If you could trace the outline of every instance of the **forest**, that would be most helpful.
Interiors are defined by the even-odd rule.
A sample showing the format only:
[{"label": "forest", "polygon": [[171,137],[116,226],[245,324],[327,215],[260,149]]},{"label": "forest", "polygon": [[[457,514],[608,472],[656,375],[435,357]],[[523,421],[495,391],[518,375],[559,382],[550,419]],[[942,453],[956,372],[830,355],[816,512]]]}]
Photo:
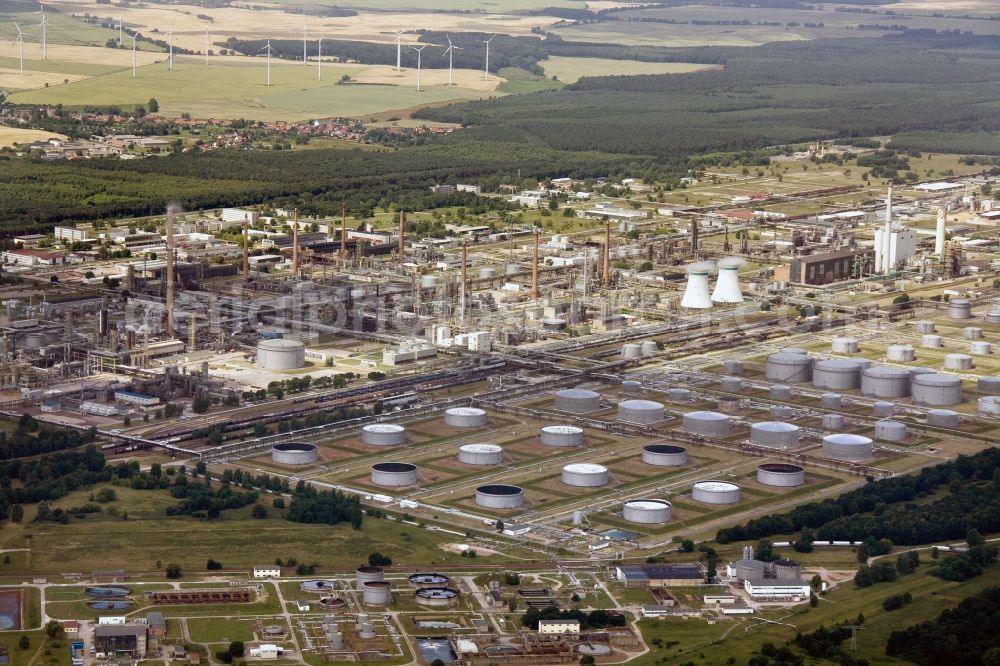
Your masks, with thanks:
[{"label": "forest", "polygon": [[995,666],[1000,663],[1000,634],[994,629],[1000,626],[1000,587],[990,587],[975,595],[965,599],[952,609],[945,610],[937,618],[890,633],[886,651],[888,655],[926,666]]}]

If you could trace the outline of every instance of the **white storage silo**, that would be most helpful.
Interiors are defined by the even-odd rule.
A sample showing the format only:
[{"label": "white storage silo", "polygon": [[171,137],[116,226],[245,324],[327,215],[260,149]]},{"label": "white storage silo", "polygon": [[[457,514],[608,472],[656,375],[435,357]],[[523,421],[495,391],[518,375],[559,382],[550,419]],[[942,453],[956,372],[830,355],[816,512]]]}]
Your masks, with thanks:
[{"label": "white storage silo", "polygon": [[873,454],[873,439],[864,436],[852,434],[834,434],[823,437],[822,449],[823,455],[827,457],[849,461],[870,459]]},{"label": "white storage silo", "polygon": [[948,406],[960,404],[962,400],[962,379],[953,375],[933,373],[935,374],[921,374],[914,377],[912,381],[912,398],[915,403],[919,404],[937,406]]},{"label": "white storage silo", "polygon": [[464,464],[475,465],[496,465],[502,463],[504,455],[502,447],[493,444],[479,443],[466,444],[459,447],[458,456],[458,460]]},{"label": "white storage silo", "polygon": [[563,467],[561,477],[562,483],[569,486],[593,488],[607,485],[609,481],[609,475],[608,468],[602,465],[586,463],[571,463]]},{"label": "white storage silo", "polygon": [[663,420],[665,414],[663,405],[658,402],[646,400],[626,400],[619,403],[618,408],[618,420],[633,423],[642,424],[655,423]]},{"label": "white storage silo", "polygon": [[544,445],[558,447],[573,447],[582,445],[584,442],[584,433],[583,429],[575,426],[561,425],[544,426],[540,431],[540,442]]},{"label": "white storage silo", "polygon": [[256,362],[258,367],[262,369],[277,370],[297,369],[305,367],[305,346],[302,341],[280,338],[278,339],[263,339],[258,342]]},{"label": "white storage silo", "polygon": [[765,376],[768,381],[786,383],[799,383],[811,381],[812,376],[812,360],[808,355],[791,352],[779,352],[767,356],[765,368]]},{"label": "white storage silo", "polygon": [[574,413],[586,413],[599,410],[601,405],[601,395],[596,392],[588,390],[575,388],[557,391],[555,395],[555,401],[554,406],[556,410]]},{"label": "white storage silo", "polygon": [[683,415],[682,420],[682,426],[684,431],[696,434],[710,436],[724,436],[729,434],[731,426],[731,420],[729,416],[720,413],[708,411],[695,411]]},{"label": "white storage silo", "polygon": [[692,499],[707,504],[729,504],[739,502],[741,495],[741,491],[739,486],[731,482],[715,480],[707,480],[694,483],[692,490]]},{"label": "white storage silo", "polygon": [[948,318],[954,320],[962,320],[972,318],[971,311],[971,302],[966,299],[950,299],[948,306]]},{"label": "white storage silo", "polygon": [[791,448],[798,445],[800,431],[799,427],[789,423],[779,422],[764,422],[751,425],[751,443],[760,446],[783,449]]}]

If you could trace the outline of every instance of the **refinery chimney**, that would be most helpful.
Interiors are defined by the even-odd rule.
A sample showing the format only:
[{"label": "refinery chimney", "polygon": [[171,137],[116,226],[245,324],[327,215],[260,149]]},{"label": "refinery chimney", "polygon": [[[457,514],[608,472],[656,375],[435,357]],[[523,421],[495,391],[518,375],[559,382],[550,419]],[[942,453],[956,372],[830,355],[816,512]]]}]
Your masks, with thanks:
[{"label": "refinery chimney", "polygon": [[248,217],[245,214],[243,224],[243,261],[242,265],[243,281],[247,283],[249,274],[249,253],[248,246],[249,232]]},{"label": "refinery chimney", "polygon": [[537,230],[534,235],[533,257],[532,266],[532,275],[531,298],[536,301],[539,297],[539,236]]},{"label": "refinery chimney", "polygon": [[875,260],[876,273],[886,274],[890,273],[892,268],[890,256],[891,255],[892,215],[892,204],[893,188],[891,183],[889,183],[886,201],[885,221],[880,233],[876,231],[875,248],[876,255]]},{"label": "refinery chimney", "polygon": [[[400,211],[399,224],[399,256],[401,265],[405,260],[405,232],[406,216],[405,211]],[[463,264],[463,271],[464,269],[464,262]]]},{"label": "refinery chimney", "polygon": [[346,216],[346,203],[342,203],[342,218],[341,233],[340,254],[340,258],[342,261],[346,259],[347,253],[346,241],[347,237]]},{"label": "refinery chimney", "polygon": [[699,247],[699,232],[697,219],[692,218],[690,225],[690,248],[691,252],[696,252]]},{"label": "refinery chimney", "polygon": [[461,248],[460,286],[460,323],[464,325],[465,319],[467,291],[467,243],[463,240]]},{"label": "refinery chimney", "polygon": [[935,242],[935,254],[942,259],[944,258],[946,234],[946,211],[944,207],[938,208]]},{"label": "refinery chimney", "polygon": [[174,275],[174,211],[168,208],[166,223],[166,310],[167,317],[166,322],[166,330],[167,336],[172,338],[174,335],[174,284],[175,280]]},{"label": "refinery chimney", "polygon": [[709,273],[712,267],[710,262],[700,262],[687,266],[688,279],[687,286],[681,302],[681,307],[691,309],[708,309],[712,307],[712,301],[709,290]]},{"label": "refinery chimney", "polygon": [[743,303],[744,299],[742,295],[739,280],[739,269],[743,262],[740,258],[730,257],[720,261],[718,266],[719,271],[715,289],[712,294],[711,299],[712,303],[737,304]]},{"label": "refinery chimney", "polygon": [[297,277],[299,269],[299,242],[298,238],[299,232],[299,216],[298,209],[295,207],[293,214],[293,241],[292,264],[292,275]]},{"label": "refinery chimney", "polygon": [[606,221],[605,234],[603,252],[603,264],[602,281],[603,287],[608,288],[610,287],[610,221]]}]

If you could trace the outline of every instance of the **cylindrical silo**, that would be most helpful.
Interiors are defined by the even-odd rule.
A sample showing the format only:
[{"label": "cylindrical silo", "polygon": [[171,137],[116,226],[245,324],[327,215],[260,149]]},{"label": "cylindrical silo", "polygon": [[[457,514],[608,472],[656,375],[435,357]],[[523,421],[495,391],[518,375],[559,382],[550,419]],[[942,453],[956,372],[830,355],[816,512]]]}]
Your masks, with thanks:
[{"label": "cylindrical silo", "polygon": [[926,334],[921,336],[921,345],[926,348],[943,348],[943,339],[941,335]]},{"label": "cylindrical silo", "polygon": [[599,410],[601,405],[601,395],[593,391],[582,389],[566,389],[555,392],[555,409],[561,411],[573,413],[585,413]]},{"label": "cylindrical silo", "polygon": [[796,487],[805,484],[805,472],[804,468],[798,465],[783,463],[766,463],[759,466],[757,472],[757,481],[764,485],[780,487]]},{"label": "cylindrical silo", "polygon": [[814,387],[823,389],[842,390],[856,389],[860,387],[862,370],[860,365],[856,361],[844,359],[817,360],[813,368],[812,382]]},{"label": "cylindrical silo", "polygon": [[992,309],[986,313],[985,318],[986,323],[993,324],[1000,324],[1000,308],[995,308],[997,309]]},{"label": "cylindrical silo", "polygon": [[720,387],[723,392],[736,393],[742,392],[743,388],[743,380],[737,377],[730,377],[722,377],[720,381]]},{"label": "cylindrical silo", "polygon": [[767,566],[764,562],[752,559],[741,559],[732,564],[733,573],[735,577],[741,580],[759,580],[765,577]]},{"label": "cylindrical silo", "polygon": [[401,487],[417,484],[417,467],[411,463],[393,462],[374,463],[371,467],[371,482],[376,485],[390,487]]},{"label": "cylindrical silo", "polygon": [[995,416],[1000,416],[1000,396],[986,396],[978,399],[978,412],[980,415]]},{"label": "cylindrical silo", "polygon": [[634,395],[640,394],[642,390],[642,386],[641,382],[633,380],[626,380],[621,382],[621,390],[623,394]]},{"label": "cylindrical silo", "polygon": [[623,519],[631,523],[644,524],[665,524],[671,519],[671,504],[667,501],[651,499],[638,499],[625,502],[623,506]]},{"label": "cylindrical silo", "polygon": [[964,371],[969,370],[973,368],[973,358],[968,355],[955,353],[945,355],[944,364],[945,369]]},{"label": "cylindrical silo", "polygon": [[278,370],[297,369],[305,367],[305,345],[301,341],[281,338],[282,339],[263,339],[258,342],[256,362],[258,367],[262,369]]},{"label": "cylindrical silo", "polygon": [[970,352],[975,355],[988,355],[992,354],[992,346],[990,342],[982,341],[973,341],[970,346]]},{"label": "cylindrical silo", "polygon": [[690,390],[682,388],[671,388],[667,390],[668,399],[673,402],[688,402],[691,400],[692,394]]},{"label": "cylindrical silo", "polygon": [[789,423],[777,422],[764,422],[751,425],[751,443],[760,446],[784,449],[794,447],[798,445],[800,431],[799,427]]},{"label": "cylindrical silo", "polygon": [[790,352],[778,352],[767,356],[765,372],[766,379],[773,382],[790,383],[799,383],[811,381],[812,373],[812,359],[805,354]]},{"label": "cylindrical silo", "polygon": [[791,400],[792,396],[792,390],[790,386],[779,384],[775,384],[770,387],[769,393],[770,399],[785,401]]},{"label": "cylindrical silo", "polygon": [[785,353],[801,355],[807,355],[807,350],[803,348],[795,347],[785,347],[780,350],[780,352]]},{"label": "cylindrical silo", "polygon": [[932,426],[952,428],[958,427],[960,422],[960,418],[958,413],[951,410],[939,409],[933,409],[928,411],[927,416],[927,424]]},{"label": "cylindrical silo", "polygon": [[684,431],[691,433],[709,436],[724,436],[729,434],[731,426],[731,420],[729,416],[720,413],[707,411],[697,411],[684,414],[682,420],[682,426]]},{"label": "cylindrical silo", "polygon": [[936,374],[923,374],[915,376],[912,381],[912,398],[915,403],[924,405],[941,406],[958,405],[962,400],[962,382],[959,377],[951,375],[934,373]]},{"label": "cylindrical silo", "polygon": [[831,344],[831,348],[834,353],[857,353],[859,350],[859,343],[858,339],[850,337],[834,337]]},{"label": "cylindrical silo", "polygon": [[649,356],[655,354],[657,350],[657,345],[655,341],[649,340],[640,342],[641,348],[641,352],[643,356]]},{"label": "cylindrical silo", "polygon": [[681,466],[687,463],[688,459],[688,455],[687,450],[683,447],[665,444],[651,444],[643,447],[642,456],[642,461],[647,464],[659,466]]},{"label": "cylindrical silo", "polygon": [[502,463],[504,455],[502,447],[492,444],[468,444],[460,446],[458,453],[458,460],[464,464],[475,465],[494,465]]},{"label": "cylindrical silo", "polygon": [[503,484],[488,484],[476,488],[475,502],[479,506],[497,509],[508,509],[522,507],[524,500],[524,490],[518,486]]},{"label": "cylindrical silo", "polygon": [[844,417],[839,414],[826,414],[822,416],[822,427],[827,430],[839,430],[843,428],[844,424]]},{"label": "cylindrical silo", "polygon": [[909,345],[890,345],[887,349],[886,356],[889,361],[900,362],[907,362],[915,360],[916,356],[914,348]]},{"label": "cylindrical silo", "polygon": [[740,487],[733,483],[724,481],[712,480],[707,480],[694,483],[692,489],[692,499],[707,504],[729,504],[739,502],[741,494]]},{"label": "cylindrical silo", "polygon": [[801,564],[793,560],[787,560],[783,559],[773,562],[772,567],[774,573],[775,579],[779,580],[802,581],[802,569]]},{"label": "cylindrical silo", "polygon": [[823,409],[828,409],[839,410],[843,408],[843,396],[838,393],[823,393],[820,398],[820,404]]},{"label": "cylindrical silo", "polygon": [[790,419],[793,414],[793,410],[790,406],[784,405],[772,405],[769,409],[770,418],[776,421],[782,421]]},{"label": "cylindrical silo", "polygon": [[391,583],[384,581],[373,581],[364,583],[362,587],[362,592],[364,605],[385,606],[391,604]]},{"label": "cylindrical silo", "polygon": [[642,349],[640,344],[636,343],[625,343],[622,348],[621,353],[622,358],[631,360],[641,358],[642,356]]},{"label": "cylindrical silo", "polygon": [[915,324],[917,332],[923,334],[931,334],[936,332],[936,327],[934,322],[930,320],[922,320],[920,321],[916,321]]},{"label": "cylindrical silo", "polygon": [[482,427],[487,424],[487,415],[485,411],[478,408],[464,407],[448,408],[445,413],[445,423],[452,427],[465,428]]},{"label": "cylindrical silo", "polygon": [[744,371],[744,364],[742,360],[730,359],[723,361],[723,372],[728,375],[741,375]]},{"label": "cylindrical silo", "polygon": [[907,430],[906,425],[898,421],[886,420],[880,420],[875,423],[875,438],[879,440],[890,441],[902,441],[906,439],[907,435]]},{"label": "cylindrical silo", "polygon": [[987,395],[1000,395],[1000,377],[994,376],[989,377],[980,377],[977,382],[977,391],[982,394]]},{"label": "cylindrical silo", "polygon": [[561,425],[543,426],[540,432],[540,440],[543,445],[559,447],[570,447],[579,446],[584,443],[584,430],[575,426]]},{"label": "cylindrical silo", "polygon": [[364,583],[379,581],[384,580],[384,568],[376,566],[361,566],[356,569],[356,588],[362,591]]},{"label": "cylindrical silo", "polygon": [[895,414],[896,408],[895,403],[884,401],[877,401],[872,406],[872,412],[875,417],[889,417]]},{"label": "cylindrical silo", "polygon": [[397,424],[379,423],[366,425],[362,429],[362,433],[361,438],[363,443],[371,445],[382,446],[393,446],[405,444],[406,440],[406,428]]},{"label": "cylindrical silo", "polygon": [[571,463],[563,467],[561,478],[563,483],[570,486],[590,488],[604,486],[608,484],[609,480],[609,475],[608,468],[602,465],[586,463]]},{"label": "cylindrical silo", "polygon": [[873,439],[864,436],[852,434],[833,434],[823,437],[822,449],[823,455],[832,458],[844,460],[863,460],[871,458],[873,454]]},{"label": "cylindrical silo", "polygon": [[276,463],[288,465],[309,465],[317,462],[319,458],[318,449],[317,445],[304,442],[287,442],[276,444],[272,447],[272,461]]},{"label": "cylindrical silo", "polygon": [[967,339],[974,340],[978,340],[983,338],[983,329],[978,327],[967,327],[963,329],[963,337]]},{"label": "cylindrical silo", "polygon": [[658,422],[664,420],[664,406],[658,402],[646,400],[626,400],[619,403],[618,408],[618,420],[632,423],[645,424]]},{"label": "cylindrical silo", "polygon": [[861,390],[864,396],[880,398],[899,398],[909,396],[910,392],[911,376],[908,369],[883,366],[874,366],[862,371]]},{"label": "cylindrical silo", "polygon": [[969,319],[972,317],[971,310],[971,302],[966,299],[952,299],[949,301],[948,314],[948,318],[954,320],[960,320]]}]

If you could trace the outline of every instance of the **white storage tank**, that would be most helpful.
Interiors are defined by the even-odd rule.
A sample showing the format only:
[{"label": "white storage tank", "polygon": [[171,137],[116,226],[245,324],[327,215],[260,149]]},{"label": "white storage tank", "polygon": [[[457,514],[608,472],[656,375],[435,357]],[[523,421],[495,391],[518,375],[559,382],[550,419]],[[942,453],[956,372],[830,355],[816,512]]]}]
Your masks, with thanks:
[{"label": "white storage tank", "polygon": [[769,409],[770,416],[773,420],[778,421],[788,420],[792,418],[793,410],[790,406],[784,405],[772,405]]},{"label": "white storage tank", "polygon": [[897,368],[885,366],[874,366],[862,371],[861,388],[862,394],[869,397],[884,398],[898,398],[910,396],[911,376],[909,370],[905,368]]},{"label": "white storage tank", "polygon": [[479,506],[497,509],[508,509],[522,507],[524,500],[524,490],[517,486],[505,484],[487,484],[476,488],[475,502]]},{"label": "white storage tank", "polygon": [[927,416],[927,424],[933,426],[951,428],[955,428],[959,426],[960,422],[960,418],[958,413],[951,410],[941,409],[933,409],[928,411]]},{"label": "white storage tank", "polygon": [[831,345],[832,352],[837,353],[857,353],[859,350],[859,343],[858,339],[850,337],[833,337]]},{"label": "white storage tank", "polygon": [[994,376],[990,377],[980,377],[977,382],[977,391],[982,394],[987,395],[1000,395],[1000,377]]},{"label": "white storage tank", "polygon": [[649,340],[640,342],[641,348],[641,352],[643,356],[650,356],[655,354],[657,350],[657,345],[655,341]]},{"label": "white storage tank", "polygon": [[483,267],[478,270],[479,279],[493,279],[496,275],[496,269],[491,267]]},{"label": "white storage tank", "polygon": [[571,463],[563,467],[561,477],[563,484],[578,487],[599,487],[607,485],[609,481],[609,475],[608,468],[602,465],[586,463]]},{"label": "white storage tank", "polygon": [[991,416],[1000,416],[1000,396],[987,396],[978,399],[978,411],[980,415]]},{"label": "white storage tank", "polygon": [[727,375],[741,375],[744,371],[744,363],[740,360],[731,359],[723,361],[723,372]]},{"label": "white storage tank", "polygon": [[466,444],[459,447],[458,456],[458,460],[464,464],[475,465],[494,465],[503,463],[504,453],[502,447],[493,444],[481,443],[475,443],[473,444]]},{"label": "white storage tank", "polygon": [[921,336],[921,345],[926,348],[943,348],[943,339],[941,335],[926,334]]},{"label": "white storage tank", "polygon": [[417,468],[414,464],[399,462],[384,462],[371,465],[371,481],[374,485],[389,487],[401,487],[413,485],[417,484]]},{"label": "white storage tank", "polygon": [[670,521],[672,506],[668,501],[653,499],[638,499],[625,502],[623,506],[623,519],[628,522],[639,524],[663,524]]},{"label": "white storage tank", "polygon": [[787,449],[798,445],[800,431],[799,427],[789,423],[777,422],[764,422],[751,425],[751,444],[772,448]]},{"label": "white storage tank", "polygon": [[633,380],[626,380],[621,383],[622,393],[632,395],[640,394],[642,390],[642,386],[641,382]]},{"label": "white storage tank", "polygon": [[962,400],[962,382],[959,377],[952,375],[933,373],[935,374],[921,374],[914,377],[912,381],[912,398],[915,403],[924,405],[939,406],[948,406],[960,404]]},{"label": "white storage tank", "polygon": [[843,416],[839,414],[826,414],[822,416],[822,427],[827,430],[839,430],[843,428],[845,421]]},{"label": "white storage tank", "polygon": [[684,431],[696,434],[710,436],[724,436],[729,434],[731,426],[731,420],[729,416],[720,413],[708,411],[695,411],[683,415],[682,422],[682,427]]},{"label": "white storage tank", "polygon": [[962,320],[972,318],[971,309],[971,302],[966,299],[950,299],[948,306],[948,318],[954,320]]},{"label": "white storage tank", "polygon": [[769,393],[770,399],[785,401],[791,400],[792,396],[792,389],[788,385],[776,384],[770,387]]},{"label": "white storage tank", "polygon": [[272,461],[279,464],[290,465],[307,465],[316,463],[319,458],[317,445],[304,442],[288,442],[272,445]]},{"label": "white storage tank", "polygon": [[843,390],[858,389],[861,383],[862,368],[856,361],[845,359],[830,359],[817,361],[813,368],[812,382],[814,387],[822,389]]},{"label": "white storage tank", "polygon": [[945,355],[944,364],[945,369],[964,371],[973,369],[973,358],[969,355],[953,353]]},{"label": "white storage tank", "polygon": [[823,455],[832,458],[851,461],[856,460],[863,460],[871,458],[873,454],[873,439],[864,436],[852,434],[834,434],[823,437],[822,450]]},{"label": "white storage tank", "polygon": [[992,309],[986,313],[985,318],[986,323],[993,324],[1000,324],[1000,308]]},{"label": "white storage tank", "polygon": [[356,589],[362,590],[365,583],[384,580],[384,568],[377,566],[361,566],[356,569]]},{"label": "white storage tank", "polygon": [[364,605],[383,606],[391,604],[391,583],[384,581],[371,581],[363,584],[362,589],[362,594]]},{"label": "white storage tank", "polygon": [[820,404],[823,409],[828,409],[839,410],[843,408],[843,396],[838,393],[825,393],[820,396]]},{"label": "white storage tank", "polygon": [[990,342],[982,341],[973,341],[970,346],[970,352],[974,355],[988,355],[992,354],[992,346]]},{"label": "white storage tank", "polygon": [[642,356],[642,349],[640,344],[636,343],[627,343],[622,346],[621,354],[622,358],[631,360],[641,358]]},{"label": "white storage tank", "polygon": [[918,333],[925,334],[931,334],[936,332],[936,327],[934,322],[930,320],[923,320],[915,322],[916,329]]},{"label": "white storage tank", "polygon": [[368,424],[362,428],[362,433],[361,438],[363,443],[370,445],[381,446],[393,446],[405,444],[406,438],[406,428],[400,425],[384,423]]},{"label": "white storage tank", "polygon": [[541,428],[540,435],[540,440],[543,445],[559,447],[573,447],[582,445],[584,442],[584,433],[583,429],[575,426],[561,425],[552,425]]},{"label": "white storage tank", "polygon": [[646,400],[626,400],[619,403],[618,408],[618,420],[633,423],[642,424],[655,423],[664,420],[664,405],[658,402]]},{"label": "white storage tank", "polygon": [[297,369],[305,367],[305,346],[302,341],[281,338],[279,339],[263,339],[258,342],[256,359],[257,367],[262,369],[277,370]]},{"label": "white storage tank", "polygon": [[594,391],[576,388],[557,391],[555,395],[555,401],[554,406],[556,410],[574,413],[586,413],[599,410],[601,405],[601,395]]},{"label": "white storage tank", "polygon": [[805,472],[804,468],[798,465],[783,463],[764,463],[759,466],[757,472],[757,481],[764,485],[778,487],[796,487],[804,485],[805,481]]},{"label": "white storage tank", "polygon": [[731,504],[740,501],[741,491],[739,486],[731,482],[715,480],[707,480],[694,483],[692,490],[692,499],[707,504]]},{"label": "white storage tank", "polygon": [[487,423],[487,414],[483,409],[468,407],[448,408],[445,413],[445,424],[452,427],[465,428],[485,427]]},{"label": "white storage tank", "polygon": [[967,327],[963,329],[963,336],[967,339],[974,340],[978,340],[983,338],[983,329],[978,327]]},{"label": "white storage tank", "polygon": [[915,360],[916,356],[914,348],[908,345],[890,345],[887,349],[887,358],[889,361],[900,362],[907,362]]},{"label": "white storage tank", "polygon": [[872,407],[873,415],[877,417],[889,417],[895,414],[896,407],[895,403],[882,401],[874,403]]},{"label": "white storage tank", "polygon": [[905,440],[907,436],[907,427],[901,422],[889,420],[880,420],[875,423],[875,438],[879,440],[890,441],[896,442]]},{"label": "white storage tank", "polygon": [[690,390],[682,388],[671,388],[667,390],[668,399],[672,402],[688,402],[692,399],[692,394]]},{"label": "white storage tank", "polygon": [[743,380],[737,377],[722,377],[720,381],[720,387],[723,392],[736,393],[742,392],[743,388]]},{"label": "white storage tank", "polygon": [[786,383],[799,383],[811,381],[812,376],[812,358],[802,353],[783,351],[768,356],[766,361],[765,374],[768,381]]},{"label": "white storage tank", "polygon": [[642,456],[642,461],[647,464],[659,466],[682,466],[688,462],[688,455],[687,450],[683,447],[665,444],[651,444],[643,447]]}]

